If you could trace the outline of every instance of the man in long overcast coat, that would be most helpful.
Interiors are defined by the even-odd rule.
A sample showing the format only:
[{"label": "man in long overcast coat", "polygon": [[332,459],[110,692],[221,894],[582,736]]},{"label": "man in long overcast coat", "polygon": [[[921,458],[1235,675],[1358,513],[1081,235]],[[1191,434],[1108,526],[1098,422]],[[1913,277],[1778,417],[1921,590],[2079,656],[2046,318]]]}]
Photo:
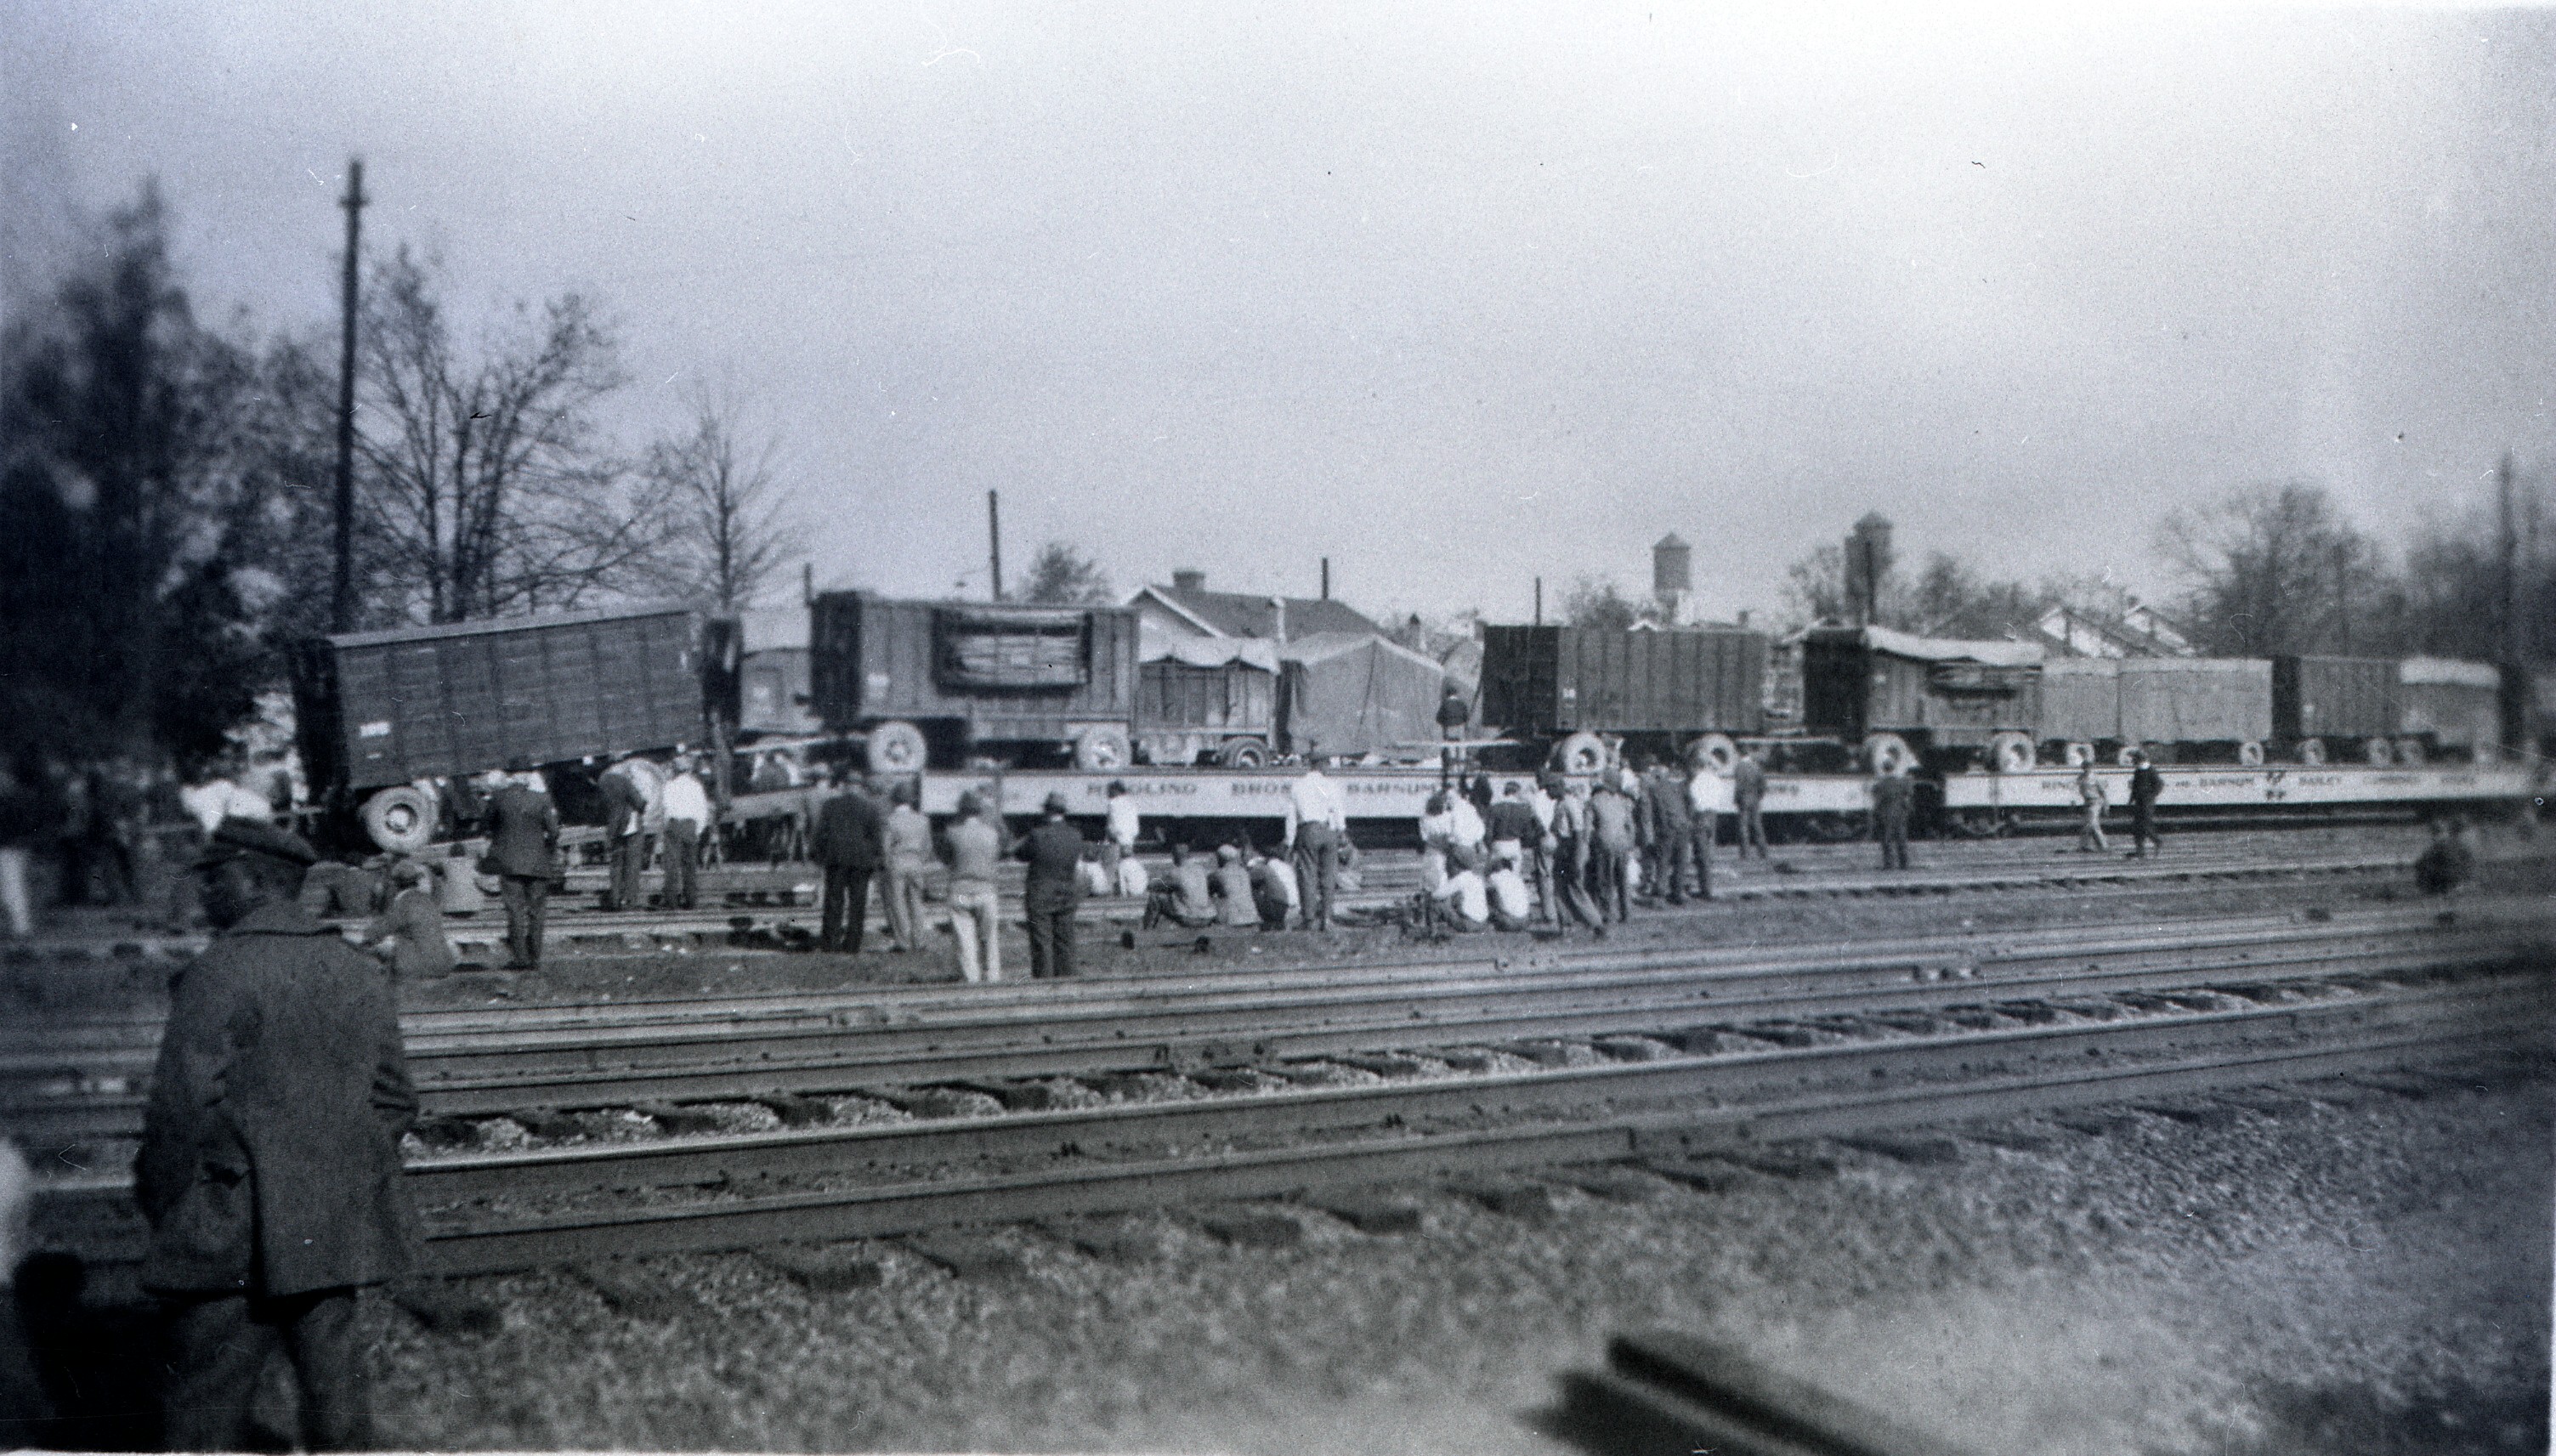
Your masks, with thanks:
[{"label": "man in long overcast coat", "polygon": [[303,1438],[314,1449],[359,1449],[371,1443],[369,1407],[354,1323],[358,1289],[399,1276],[413,1261],[416,1223],[403,1186],[399,1141],[417,1115],[387,972],[298,905],[299,880],[318,855],[298,837],[260,821],[229,819],[218,825],[197,867],[214,942],[177,978],[146,1113],[136,1172],[136,1197],[153,1230],[140,1280],[167,1303],[173,1352],[165,1393],[166,1440],[176,1450],[241,1450],[260,1374],[280,1344],[300,1377]]},{"label": "man in long overcast coat", "polygon": [[824,801],[818,811],[811,838],[811,855],[826,872],[820,947],[825,950],[856,954],[861,950],[871,879],[884,862],[884,818],[878,805],[859,782],[838,774],[836,793]]}]

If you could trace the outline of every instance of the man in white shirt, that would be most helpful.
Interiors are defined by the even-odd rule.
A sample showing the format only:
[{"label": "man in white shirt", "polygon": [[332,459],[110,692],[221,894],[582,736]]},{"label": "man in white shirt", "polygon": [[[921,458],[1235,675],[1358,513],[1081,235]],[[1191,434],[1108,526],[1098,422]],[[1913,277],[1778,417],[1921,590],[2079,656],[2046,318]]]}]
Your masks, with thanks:
[{"label": "man in white shirt", "polygon": [[1319,741],[1307,743],[1308,771],[1291,787],[1284,835],[1296,872],[1303,927],[1328,931],[1332,928],[1333,900],[1338,883],[1339,851],[1345,834],[1345,810],[1338,788],[1324,773]]},{"label": "man in white shirt", "polygon": [[1483,875],[1472,867],[1454,869],[1436,893],[1438,900],[1459,919],[1459,929],[1480,929],[1490,921],[1490,907]]},{"label": "man in white shirt", "polygon": [[1687,788],[1691,812],[1693,844],[1692,858],[1696,866],[1700,898],[1712,899],[1712,852],[1718,840],[1719,816],[1729,806],[1730,782],[1708,765],[1699,763],[1692,768]]},{"label": "man in white shirt", "polygon": [[701,844],[711,828],[712,812],[707,793],[694,772],[690,755],[677,756],[673,774],[664,783],[659,799],[664,819],[661,894],[667,908],[688,910],[696,907],[698,892],[698,868]]},{"label": "man in white shirt", "polygon": [[1136,801],[1122,781],[1113,780],[1107,787],[1107,815],[1104,840],[1100,853],[1100,865],[1114,892],[1123,895],[1143,895],[1146,891],[1140,867],[1130,876],[1124,866],[1131,865],[1140,829],[1140,814]]}]

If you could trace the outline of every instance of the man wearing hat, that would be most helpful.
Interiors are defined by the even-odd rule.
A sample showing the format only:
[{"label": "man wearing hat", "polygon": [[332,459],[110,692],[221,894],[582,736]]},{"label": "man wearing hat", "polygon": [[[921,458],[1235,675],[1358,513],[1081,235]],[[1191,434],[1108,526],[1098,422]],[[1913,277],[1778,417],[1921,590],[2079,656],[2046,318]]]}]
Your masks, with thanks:
[{"label": "man wearing hat", "polygon": [[316,852],[297,836],[260,821],[234,818],[219,822],[196,865],[204,911],[218,932],[209,947],[175,979],[135,1169],[135,1196],[152,1230],[140,1281],[164,1300],[172,1328],[165,1404],[167,1443],[177,1450],[245,1450],[250,1406],[271,1353],[281,1344],[299,1380],[303,1440],[313,1449],[358,1449],[371,1443],[370,1415],[354,1323],[358,1290],[402,1274],[412,1262],[416,1223],[402,1183],[399,1141],[417,1115],[389,981],[381,967],[301,909],[295,895]]},{"label": "man wearing hat", "polygon": [[426,864],[406,858],[393,864],[388,875],[393,891],[390,901],[361,934],[360,943],[369,948],[391,941],[390,963],[397,978],[408,981],[450,974],[457,959],[443,924],[443,911],[433,887],[433,875]]},{"label": "man wearing hat", "polygon": [[1081,893],[1079,870],[1086,843],[1067,819],[1068,804],[1062,795],[1051,793],[1043,803],[1044,821],[1020,842],[1015,851],[1028,861],[1025,903],[1032,979],[1055,979],[1075,976],[1074,951],[1076,913]]},{"label": "man wearing hat", "polygon": [[509,781],[491,800],[492,844],[487,858],[500,877],[500,891],[508,922],[509,970],[538,969],[543,954],[547,897],[559,870],[556,849],[561,830],[559,815],[550,796],[534,788],[534,768],[529,758],[518,756],[508,763]]}]

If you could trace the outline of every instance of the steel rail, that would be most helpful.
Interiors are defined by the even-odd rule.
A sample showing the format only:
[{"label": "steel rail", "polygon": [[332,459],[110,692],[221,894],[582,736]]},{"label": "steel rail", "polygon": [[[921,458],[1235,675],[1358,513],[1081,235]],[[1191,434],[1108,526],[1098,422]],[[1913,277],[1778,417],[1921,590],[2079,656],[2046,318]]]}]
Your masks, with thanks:
[{"label": "steel rail", "polygon": [[[1959,865],[1881,876],[1861,875],[1841,879],[1820,871],[1761,881],[1725,881],[1715,893],[1719,901],[1832,897],[1914,896],[2042,888],[2112,889],[2183,883],[2404,872],[2411,859],[2404,855],[2270,862],[2235,855],[2190,857],[2137,868],[2115,860],[2094,865]],[[607,941],[644,942],[630,947],[635,954],[656,954],[668,943],[721,941],[734,934],[798,923],[819,914],[815,906],[744,905],[693,912],[647,913],[554,910],[548,938],[561,945]],[[13,948],[20,959],[182,959],[200,953],[208,937],[196,932],[108,932],[69,936],[57,931]],[[1346,893],[1341,904],[1371,909],[1401,900],[1419,888],[1416,874],[1410,882]],[[468,945],[502,941],[503,929],[492,921],[447,928],[449,933]],[[1104,905],[1131,915],[1141,907],[1131,900],[1111,899]],[[345,921],[340,929],[356,929],[362,922]]]},{"label": "steel rail", "polygon": [[[960,1006],[970,1013],[1008,1005],[1051,1013],[1062,998],[1124,994],[1132,1005],[1159,994],[1166,984],[1197,985],[1195,978],[1126,974],[1089,976],[1068,983],[867,985],[837,992],[766,991],[713,995],[683,993],[601,1002],[539,1003],[491,1008],[414,1009],[402,1013],[402,1026],[414,1048],[439,1035],[477,1040],[577,1030],[706,1023],[839,1025],[851,1017],[880,1023]],[[1630,970],[1647,966],[1771,968],[1779,964],[1857,964],[1872,959],[1876,936],[1776,946],[1700,944],[1637,949],[1553,949],[1537,943],[1516,944],[1517,954],[1218,968],[1210,974],[1215,987],[1279,986],[1307,980],[1334,986],[1511,972],[1519,968],[1574,965]],[[2095,927],[1939,933],[1896,941],[1885,955],[1915,970],[2062,945],[2099,944],[2124,948],[2143,939],[2178,945],[2190,937],[2263,930],[2289,936],[2298,923],[2293,914],[2177,918],[2148,930]],[[147,1061],[155,1048],[165,1015],[148,1013],[44,1025],[31,1035],[0,1032],[0,1076],[56,1074],[66,1057],[128,1051]],[[2469,903],[2466,919],[2540,911],[2535,897]],[[2409,912],[2349,912],[2321,924],[2337,927],[2383,924],[2412,918]]]},{"label": "steel rail", "polygon": [[[613,1189],[752,1187],[776,1179],[875,1175],[880,1169],[1090,1156],[1095,1150],[1197,1145],[1241,1139],[1470,1121],[1568,1116],[1572,1109],[1699,1102],[1737,1104],[1836,1084],[1872,1092],[2008,1072],[2022,1066],[2075,1065],[2177,1053],[2195,1036],[2214,1047],[2456,1023],[2471,1034],[2544,1027],[2549,986],[2540,976],[2499,976],[2446,987],[2392,991],[2273,1007],[2164,1012],[2121,1020],[1950,1032],[1862,1042],[1207,1098],[808,1129],[453,1155],[413,1162],[408,1179],[423,1207],[465,1208],[474,1201]],[[48,1205],[113,1203],[129,1196],[124,1178],[87,1177],[39,1184]]]},{"label": "steel rail", "polygon": [[2479,1028],[2408,1025],[2355,1038],[2349,1045],[2218,1053],[2142,1067],[2070,1068],[1998,1075],[1963,1085],[1816,1094],[1763,1104],[1438,1134],[1404,1135],[993,1175],[753,1199],[742,1203],[647,1208],[497,1221],[441,1232],[431,1261],[446,1273],[491,1272],[612,1253],[666,1253],[798,1240],[872,1237],[968,1222],[1004,1221],[1062,1213],[1141,1209],[1177,1202],[1282,1195],[1320,1184],[1404,1181],[1487,1170],[1647,1156],[1690,1157],[1733,1146],[1968,1119],[2311,1077],[2476,1050]]},{"label": "steel rail", "polygon": [[[421,1038],[411,1052],[427,1111],[448,1115],[657,1103],[758,1094],[842,1092],[882,1084],[1116,1072],[1357,1051],[1456,1037],[1494,1040],[1661,1030],[1661,1018],[1691,1024],[1699,1014],[1763,1017],[1923,1007],[1949,997],[2173,989],[2236,973],[2263,979],[2308,969],[2330,976],[2358,969],[2456,969],[2509,961],[2529,948],[2493,928],[2445,935],[2432,927],[2391,923],[2146,937],[1972,958],[1969,979],[1944,985],[1910,981],[1911,960],[1893,955],[1856,962],[1705,967],[1689,960],[1642,968],[1591,967],[1478,976],[1322,982],[1298,990],[1207,987],[1136,998],[973,1012],[925,1026],[805,1026],[748,1033],[720,1024],[657,1030],[648,1042],[558,1032],[539,1042]],[[97,1139],[138,1133],[139,1099],[127,1096],[25,1100],[8,1108],[11,1123],[38,1139]]]}]

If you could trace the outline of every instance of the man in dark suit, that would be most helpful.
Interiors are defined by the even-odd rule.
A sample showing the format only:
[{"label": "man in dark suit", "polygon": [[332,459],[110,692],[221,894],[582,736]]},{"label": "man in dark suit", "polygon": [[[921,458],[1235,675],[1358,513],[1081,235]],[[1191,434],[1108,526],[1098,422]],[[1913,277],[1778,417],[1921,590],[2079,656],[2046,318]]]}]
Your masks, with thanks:
[{"label": "man in dark suit", "polygon": [[1075,975],[1075,919],[1081,893],[1079,869],[1086,842],[1067,820],[1068,802],[1060,795],[1050,794],[1043,804],[1044,821],[1020,842],[1015,851],[1028,861],[1025,907],[1033,979],[1069,978]]},{"label": "man in dark suit", "polygon": [[403,1184],[398,1142],[417,1115],[388,977],[380,967],[300,909],[295,894],[317,853],[295,835],[256,820],[222,820],[197,863],[204,911],[218,931],[211,945],[176,979],[136,1162],[135,1195],[152,1229],[140,1282],[166,1301],[172,1336],[166,1394],[166,1438],[173,1450],[245,1450],[251,1403],[268,1358],[280,1343],[299,1378],[304,1441],[314,1450],[364,1448],[372,1440],[362,1356],[354,1330],[357,1291],[400,1275],[411,1265],[417,1234]]},{"label": "man in dark suit", "polygon": [[1880,845],[1881,868],[1909,869],[1907,834],[1914,806],[1914,778],[1908,773],[1883,770],[1877,773],[1871,789],[1876,838]]},{"label": "man in dark suit", "polygon": [[870,881],[884,861],[884,819],[875,801],[839,769],[834,780],[837,791],[820,806],[812,836],[811,856],[826,873],[821,948],[854,954],[861,950]]},{"label": "man in dark suit", "polygon": [[529,781],[534,771],[530,759],[519,756],[508,763],[509,780],[491,800],[492,842],[488,857],[500,878],[500,893],[508,921],[509,970],[538,969],[544,949],[546,901],[559,869],[556,848],[560,835],[560,817],[550,796],[533,788]]}]

